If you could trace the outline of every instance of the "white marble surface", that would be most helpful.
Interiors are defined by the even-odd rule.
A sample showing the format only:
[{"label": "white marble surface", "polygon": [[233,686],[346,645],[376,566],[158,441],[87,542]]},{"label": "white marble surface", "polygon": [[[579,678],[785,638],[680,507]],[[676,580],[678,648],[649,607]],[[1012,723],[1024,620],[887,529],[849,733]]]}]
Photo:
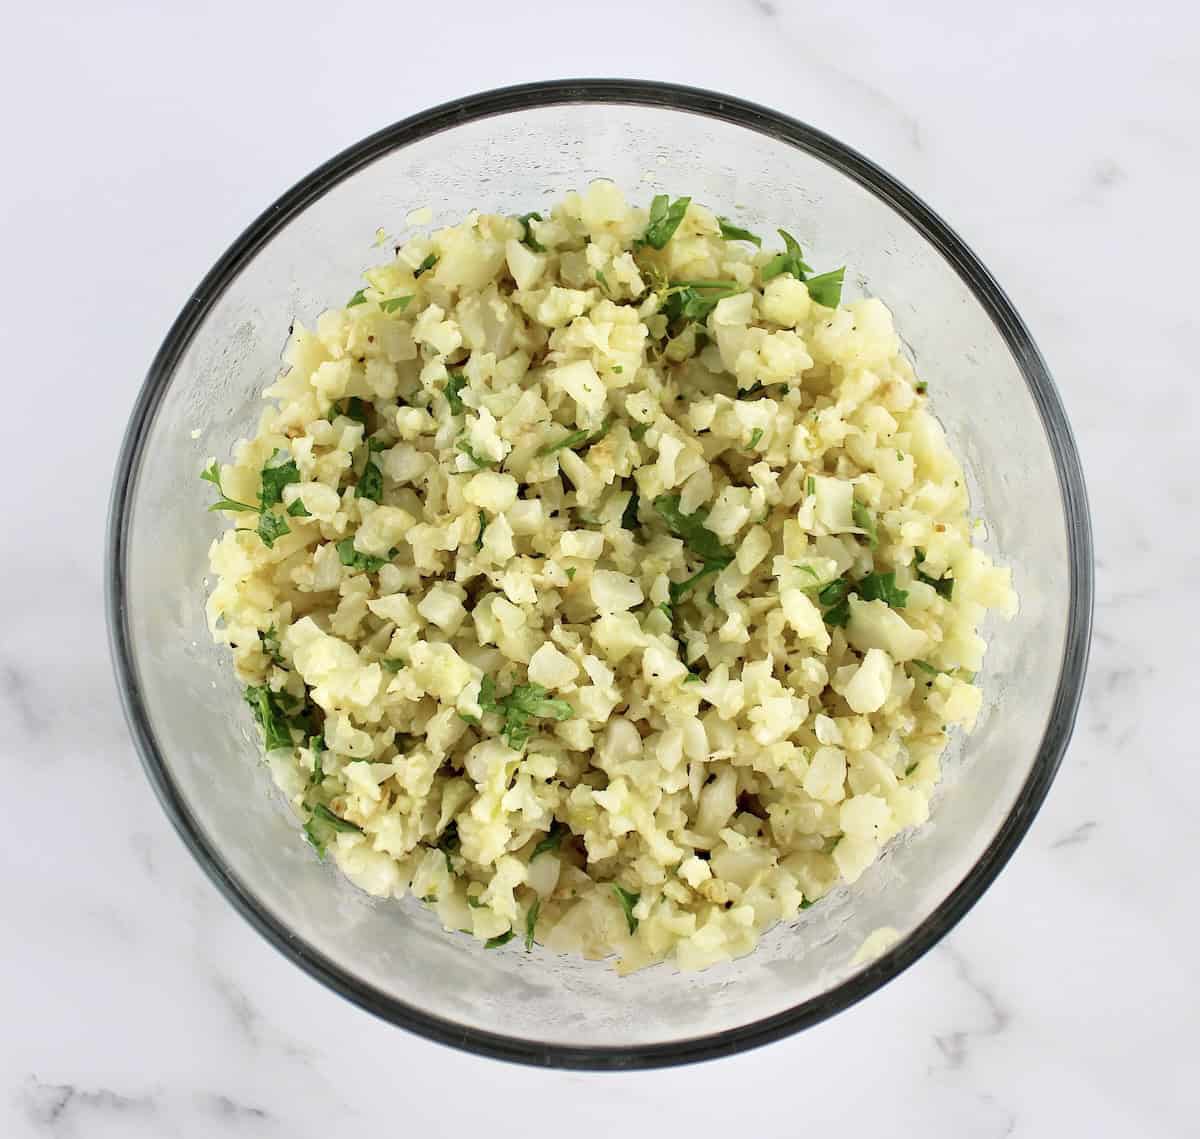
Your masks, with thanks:
[{"label": "white marble surface", "polygon": [[[1200,1134],[1195,872],[1200,794],[1196,777],[1197,443],[1196,213],[1200,184],[1200,18],[1191,4],[1089,4],[1084,15],[1055,5],[796,5],[784,0],[710,0],[685,7],[614,1],[553,20],[524,4],[87,4],[66,1],[5,10],[5,175],[0,179],[5,486],[18,505],[3,564],[0,724],[7,794],[1,836],[4,930],[0,950],[0,1135],[11,1137],[301,1136],[371,1134],[529,1136],[565,1110],[577,1137],[638,1136],[654,1121],[699,1138],[749,1126],[759,1135],[1000,1136],[1170,1137]],[[1098,605],[1091,674],[1076,737],[1046,807],[1001,879],[943,944],[878,995],[821,1027],[754,1053],[694,1068],[612,1077],[505,1068],[425,1043],[346,1005],[277,955],[226,906],[175,837],[145,782],[117,706],[103,634],[101,540],[109,478],[127,411],[163,330],[216,254],[281,189],[358,136],[432,103],[502,83],[571,74],[651,76],[722,88],[809,120],[873,156],[946,215],[1007,287],[1047,355],[1076,428],[1090,483],[1097,541]]]}]

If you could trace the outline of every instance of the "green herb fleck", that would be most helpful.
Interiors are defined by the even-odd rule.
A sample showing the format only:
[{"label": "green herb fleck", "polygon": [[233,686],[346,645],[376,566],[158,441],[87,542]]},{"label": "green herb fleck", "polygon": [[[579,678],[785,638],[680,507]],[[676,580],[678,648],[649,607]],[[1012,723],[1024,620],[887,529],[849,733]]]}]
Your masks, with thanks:
[{"label": "green herb fleck", "polygon": [[633,532],[640,527],[639,514],[640,498],[636,490],[631,493],[622,514],[621,521],[622,527]]},{"label": "green herb fleck", "polygon": [[878,545],[878,535],[875,517],[871,511],[864,505],[855,500],[852,504],[852,516],[855,526],[866,532],[869,546],[873,548]]},{"label": "green herb fleck", "polygon": [[239,512],[257,512],[257,508],[251,505],[230,499],[225,495],[221,487],[219,466],[215,459],[210,466],[201,473],[200,478],[204,481],[208,481],[216,486],[220,497],[216,502],[208,507],[209,511],[221,510]]},{"label": "green herb fleck", "polygon": [[623,374],[624,370],[623,365],[617,364],[612,367],[612,372],[616,374]]},{"label": "green herb fleck", "polygon": [[581,429],[571,432],[557,440],[541,447],[535,454],[539,457],[543,457],[565,448],[576,450],[581,450],[597,442],[607,434],[611,428],[611,420],[607,420],[594,432],[585,429]]},{"label": "green herb fleck", "polygon": [[387,564],[388,559],[368,555],[355,550],[353,537],[349,537],[337,542],[336,547],[341,564],[350,568],[368,572],[375,572]]},{"label": "green herb fleck", "polygon": [[262,645],[263,652],[267,654],[274,663],[282,668],[287,668],[286,662],[282,656],[281,647],[276,628],[273,624],[265,631],[259,630],[258,635]]},{"label": "green herb fleck", "polygon": [[816,488],[815,485],[815,477],[811,475],[807,477],[806,484],[806,497],[814,497]]},{"label": "green herb fleck", "polygon": [[276,540],[291,532],[284,516],[265,510],[260,516],[257,531],[262,541],[268,548],[272,548]]},{"label": "green herb fleck", "polygon": [[481,709],[499,714],[504,720],[501,734],[508,746],[518,751],[524,746],[532,732],[528,722],[532,719],[552,719],[556,721],[563,721],[572,717],[575,712],[568,702],[561,699],[549,697],[545,688],[535,683],[519,685],[507,696],[497,701],[495,695],[493,678],[489,675],[484,677],[481,683],[479,702]]},{"label": "green herb fleck", "polygon": [[482,550],[484,539],[484,534],[487,524],[487,518],[483,510],[479,510],[478,515],[479,528],[476,539],[474,544],[477,551]]},{"label": "green herb fleck", "polygon": [[365,290],[361,288],[350,298],[345,307],[355,307],[366,303]]},{"label": "green herb fleck", "polygon": [[324,775],[321,754],[325,749],[324,734],[317,734],[310,737],[309,748],[313,756],[313,768],[310,778],[310,785],[317,786],[323,781]]},{"label": "green herb fleck", "polygon": [[515,935],[514,931],[510,928],[506,932],[486,940],[484,945],[485,949],[492,949],[500,947],[512,940]]},{"label": "green herb fleck", "polygon": [[915,570],[918,580],[934,588],[939,595],[947,600],[952,599],[954,582],[954,578],[944,576],[940,578],[935,578],[921,570],[920,566],[925,562],[925,555],[923,550],[917,548]]},{"label": "green herb fleck", "polygon": [[652,425],[649,424],[636,423],[630,429],[631,438],[635,441],[641,441],[645,436]]},{"label": "green herb fleck", "polygon": [[845,267],[837,269],[808,279],[806,283],[808,291],[812,300],[827,307],[834,308],[840,303]]},{"label": "green herb fleck", "polygon": [[762,428],[755,428],[752,433],[749,443],[749,449],[754,450],[762,438],[764,433]]},{"label": "green herb fleck", "polygon": [[872,572],[864,577],[858,584],[858,591],[864,600],[882,600],[891,608],[898,609],[906,607],[908,592],[895,586],[895,572],[886,573]]},{"label": "green herb fleck", "polygon": [[928,389],[928,384],[924,381],[918,381],[915,385],[915,389],[918,394],[925,395]]},{"label": "green herb fleck", "polygon": [[640,242],[659,250],[663,249],[677,230],[685,215],[691,200],[690,197],[680,197],[671,202],[668,195],[663,194],[654,196],[651,204],[648,224]]},{"label": "green herb fleck", "polygon": [[485,904],[481,901],[477,895],[469,894],[466,897],[467,903],[470,908],[486,908]]},{"label": "green herb fleck", "polygon": [[380,663],[384,669],[390,672],[395,673],[404,668],[406,663],[403,658],[397,657],[385,657],[380,660]]},{"label": "green herb fleck", "polygon": [[736,281],[714,281],[673,282],[663,296],[662,312],[672,324],[682,320],[703,325],[720,300],[744,291]]},{"label": "green herb fleck", "polygon": [[724,569],[729,563],[723,559],[706,560],[701,569],[690,577],[679,583],[669,582],[668,587],[671,605],[678,605],[683,598],[703,579]]},{"label": "green herb fleck", "polygon": [[279,697],[265,686],[248,686],[244,692],[244,698],[253,710],[254,716],[262,731],[264,743],[264,749],[268,752],[280,749],[293,747],[293,742],[286,716],[280,704]]},{"label": "green herb fleck", "polygon": [[726,566],[734,559],[732,553],[722,546],[718,538],[702,525],[708,512],[699,510],[690,515],[680,512],[680,495],[661,495],[654,499],[653,505],[665,522],[673,535],[681,539],[689,549],[707,562],[723,561]]},{"label": "green herb fleck", "polygon": [[534,235],[530,224],[531,220],[542,221],[542,215],[538,212],[532,211],[517,218],[523,229],[523,234],[520,241],[534,252],[545,252],[545,247],[539,243]]},{"label": "green herb fleck", "polygon": [[298,517],[309,517],[312,515],[305,506],[301,498],[296,498],[287,508],[286,512],[289,516]]},{"label": "green herb fleck", "polygon": [[926,673],[932,675],[936,675],[941,671],[925,660],[917,659],[913,659],[910,663],[917,668]]},{"label": "green herb fleck", "polygon": [[762,238],[746,229],[736,225],[723,217],[718,219],[721,236],[726,240],[741,240],[750,242],[761,248]]},{"label": "green herb fleck", "polygon": [[284,450],[277,450],[261,471],[260,509],[265,510],[281,502],[284,487],[301,481],[297,463]]},{"label": "green herb fleck", "polygon": [[461,845],[456,821],[451,821],[439,837],[436,847],[443,852],[448,873],[453,876],[455,872],[451,856],[459,851]]},{"label": "green herb fleck", "polygon": [[495,460],[480,457],[476,453],[465,435],[459,438],[456,445],[456,450],[465,455],[475,464],[476,469],[480,469],[493,467],[497,465]]},{"label": "green herb fleck", "polygon": [[595,270],[595,276],[607,295],[611,293],[611,289],[604,273],[600,270]]},{"label": "green herb fleck", "polygon": [[412,295],[402,296],[387,299],[380,302],[380,307],[383,312],[390,314],[404,310],[413,299]]},{"label": "green herb fleck", "polygon": [[324,804],[318,804],[313,811],[313,815],[332,827],[337,831],[347,833],[363,833],[361,827],[354,823],[344,819],[335,814]]},{"label": "green herb fleck", "polygon": [[633,914],[633,910],[640,899],[640,894],[631,893],[616,883],[613,883],[613,891],[624,913],[630,935],[634,934],[639,926],[638,918]]},{"label": "green herb fleck", "polygon": [[430,252],[416,268],[413,273],[414,279],[418,278],[436,265],[439,259],[438,254]]},{"label": "green herb fleck", "polygon": [[573,580],[577,572],[577,567],[571,566],[565,568],[565,573],[568,579],[569,580]]},{"label": "green herb fleck", "polygon": [[355,488],[355,496],[378,503],[382,501],[383,485],[383,474],[381,469],[368,454],[368,458]]},{"label": "green herb fleck", "polygon": [[563,838],[567,832],[567,828],[555,819],[546,835],[536,844],[530,857],[531,861],[542,854],[557,851],[561,844]]},{"label": "green herb fleck", "polygon": [[785,245],[785,251],[775,255],[761,269],[761,280],[765,283],[782,274],[789,274],[804,282],[812,269],[804,262],[802,250],[798,242],[785,230],[779,228],[778,232]]},{"label": "green herb fleck", "polygon": [[525,924],[525,948],[527,952],[531,952],[534,942],[534,935],[540,909],[541,900],[539,896],[527,912]]},{"label": "green herb fleck", "polygon": [[467,379],[463,374],[455,372],[448,372],[448,377],[445,387],[445,395],[450,408],[451,414],[456,416],[464,414],[465,406],[459,393],[468,385]]}]

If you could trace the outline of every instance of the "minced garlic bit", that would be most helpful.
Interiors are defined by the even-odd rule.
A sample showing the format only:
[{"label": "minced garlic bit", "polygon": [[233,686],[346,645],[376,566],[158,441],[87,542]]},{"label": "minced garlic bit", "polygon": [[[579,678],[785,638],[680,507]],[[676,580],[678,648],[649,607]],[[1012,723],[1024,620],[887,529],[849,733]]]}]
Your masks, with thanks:
[{"label": "minced garlic bit", "polygon": [[256,436],[237,445],[234,464],[205,470],[233,527],[211,546],[213,636],[230,646],[274,771],[314,846],[371,895],[424,898],[445,924],[495,948],[513,939],[596,958],[615,953],[621,972],[667,958],[690,970],[751,951],[762,931],[864,873],[890,836],[925,821],[949,725],[975,722],[984,610],[1016,611],[1009,575],[971,545],[965,480],[878,299],[841,304],[842,270],[815,274],[790,233],[781,251],[685,197],[630,208],[615,185],[600,181],[554,207],[517,218],[472,214],[462,224],[409,240],[346,304],[293,331]]}]

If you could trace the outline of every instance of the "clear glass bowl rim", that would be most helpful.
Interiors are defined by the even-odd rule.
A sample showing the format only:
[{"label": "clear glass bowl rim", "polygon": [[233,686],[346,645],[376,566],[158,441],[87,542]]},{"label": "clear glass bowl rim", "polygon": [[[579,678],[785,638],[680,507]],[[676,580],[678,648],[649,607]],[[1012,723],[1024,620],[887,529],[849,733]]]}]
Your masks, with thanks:
[{"label": "clear glass bowl rim", "polygon": [[[220,892],[269,943],[328,988],[375,1015],[429,1039],[483,1056],[546,1067],[613,1070],[659,1067],[711,1059],[759,1046],[813,1025],[861,1000],[906,969],[937,943],[971,908],[1010,858],[1042,804],[1060,764],[1074,726],[1086,670],[1093,610],[1093,557],[1090,520],[1080,460],[1057,390],[1036,345],[1005,293],[970,249],[924,202],[870,160],[821,131],[763,106],[715,92],[662,82],[619,79],[550,80],[501,88],[440,105],[384,128],[339,153],[288,190],[239,236],[191,294],[153,359],[132,412],[117,461],[106,536],[106,604],[110,650],[125,716],[149,781],[178,834]],[[129,511],[148,431],[179,362],[208,311],[239,272],[285,224],[337,184],[386,153],[461,124],[504,113],[574,103],[651,106],[711,117],[772,137],[813,155],[850,177],[901,214],[947,260],[991,318],[1012,352],[1040,415],[1053,456],[1068,531],[1070,611],[1054,701],[1034,765],[1016,803],[986,850],[951,894],[904,939],[861,972],[820,995],[770,1017],[729,1030],[682,1040],[630,1047],[563,1046],[478,1030],[433,1016],[358,979],[276,920],[224,863],[220,851],[210,846],[179,790],[160,751],[140,691],[131,646],[125,588]]]}]

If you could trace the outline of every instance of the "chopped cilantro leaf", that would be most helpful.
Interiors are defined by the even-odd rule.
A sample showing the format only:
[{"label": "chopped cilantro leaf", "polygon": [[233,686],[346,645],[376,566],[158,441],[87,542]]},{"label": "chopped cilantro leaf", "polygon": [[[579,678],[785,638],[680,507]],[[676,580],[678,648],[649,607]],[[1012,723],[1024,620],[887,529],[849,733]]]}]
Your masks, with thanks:
[{"label": "chopped cilantro leaf", "polygon": [[569,580],[573,580],[577,572],[577,567],[570,566],[565,568],[565,573],[568,579]]},{"label": "chopped cilantro leaf", "polygon": [[699,571],[690,577],[679,583],[670,582],[668,586],[671,605],[676,605],[703,579],[724,569],[728,563],[724,559],[708,560]]},{"label": "chopped cilantro leaf", "polygon": [[761,248],[762,239],[748,230],[736,225],[725,218],[718,218],[721,236],[726,240],[742,240],[750,242]]},{"label": "chopped cilantro leaf", "polygon": [[640,894],[631,893],[616,883],[613,883],[613,891],[624,913],[630,935],[634,934],[639,926],[638,918],[633,914],[633,910],[640,899]]},{"label": "chopped cilantro leaf", "polygon": [[477,469],[489,468],[497,465],[495,460],[482,458],[478,456],[465,436],[460,437],[456,445],[456,450],[465,455],[474,463]]},{"label": "chopped cilantro leaf", "polygon": [[366,303],[365,290],[361,289],[354,293],[345,306],[346,308],[359,306]]},{"label": "chopped cilantro leaf", "polygon": [[806,484],[806,496],[811,497],[815,496],[815,477],[811,475],[807,477]]},{"label": "chopped cilantro leaf", "polygon": [[886,573],[872,572],[864,577],[858,584],[858,591],[864,600],[883,600],[889,607],[897,609],[906,607],[908,592],[895,586],[895,572]]},{"label": "chopped cilantro leaf", "polygon": [[436,253],[429,253],[416,268],[413,273],[414,279],[418,278],[437,264],[439,258]]},{"label": "chopped cilantro leaf", "polygon": [[380,307],[383,312],[390,314],[404,310],[413,299],[413,295],[395,297],[386,299],[380,302]]},{"label": "chopped cilantro leaf", "polygon": [[463,374],[455,372],[448,372],[448,377],[445,387],[445,394],[452,415],[462,415],[465,411],[465,406],[459,393],[467,386],[468,381]]},{"label": "chopped cilantro leaf", "polygon": [[611,420],[606,420],[594,433],[586,429],[581,429],[571,432],[557,440],[541,447],[536,453],[540,458],[565,448],[580,450],[597,442],[607,434],[611,428]]},{"label": "chopped cilantro leaf", "polygon": [[527,912],[525,924],[525,948],[527,952],[530,952],[534,943],[534,935],[540,909],[541,898],[537,897]]},{"label": "chopped cilantro leaf", "polygon": [[209,481],[215,485],[220,496],[217,501],[209,507],[209,511],[223,510],[241,512],[257,512],[257,508],[251,505],[230,499],[225,495],[221,487],[219,466],[215,459],[212,464],[201,473],[200,478],[204,481]]},{"label": "chopped cilantro leaf", "polygon": [[263,652],[267,654],[274,663],[283,669],[287,667],[285,660],[282,656],[280,643],[276,628],[273,624],[266,631],[260,630],[258,634],[262,645]]},{"label": "chopped cilantro leaf", "polygon": [[826,624],[835,627],[844,627],[848,624],[850,613],[848,599],[845,599],[824,612],[823,617]]},{"label": "chopped cilantro leaf", "polygon": [[366,572],[375,572],[387,563],[388,559],[373,556],[361,553],[354,548],[354,540],[352,536],[337,542],[336,547],[341,564],[348,567]]},{"label": "chopped cilantro leaf", "polygon": [[749,449],[754,450],[762,438],[764,433],[762,428],[755,428],[752,433],[749,443]]},{"label": "chopped cilantro leaf", "polygon": [[668,195],[655,195],[652,200],[647,228],[639,241],[659,250],[663,249],[677,230],[690,204],[690,197],[680,197],[671,202]]},{"label": "chopped cilantro leaf", "polygon": [[313,815],[334,828],[338,831],[348,833],[362,833],[362,828],[356,824],[342,818],[335,814],[324,804],[318,804],[313,811]]},{"label": "chopped cilantro leaf", "polygon": [[534,235],[530,224],[531,220],[542,221],[542,215],[538,212],[532,211],[517,218],[523,229],[523,236],[519,240],[534,252],[545,252],[545,247],[539,243]]},{"label": "chopped cilantro leaf", "polygon": [[359,479],[355,488],[355,497],[362,498],[378,503],[382,501],[383,483],[383,474],[381,469],[374,461],[369,452],[363,472]]},{"label": "chopped cilantro leaf", "polygon": [[511,927],[508,931],[486,940],[484,946],[487,950],[500,947],[512,940],[515,934]]},{"label": "chopped cilantro leaf", "polygon": [[296,498],[287,508],[286,513],[291,516],[296,517],[310,517],[311,515],[300,498]]},{"label": "chopped cilantro leaf", "polygon": [[439,837],[436,846],[442,852],[444,856],[448,873],[453,876],[455,872],[451,856],[458,851],[461,845],[456,821],[451,821]]},{"label": "chopped cilantro leaf", "polygon": [[852,516],[855,526],[865,531],[870,547],[875,548],[878,543],[878,536],[875,517],[871,511],[864,505],[855,500],[852,504]]},{"label": "chopped cilantro leaf", "polygon": [[264,743],[264,749],[268,752],[293,746],[290,730],[278,696],[265,686],[248,686],[244,692],[244,698],[253,710],[254,716],[262,731]]},{"label": "chopped cilantro leaf", "polygon": [[390,672],[395,673],[405,667],[405,662],[403,658],[397,657],[386,657],[381,659],[380,663],[384,669]]},{"label": "chopped cilantro leaf", "polygon": [[839,578],[825,585],[818,593],[818,601],[825,606],[835,605],[848,597],[849,585],[845,578]]},{"label": "chopped cilantro leaf", "polygon": [[653,505],[665,522],[673,535],[681,539],[690,550],[707,562],[722,562],[727,565],[734,559],[732,553],[722,546],[718,538],[702,524],[708,513],[700,510],[688,516],[680,511],[680,495],[661,495],[654,499]]},{"label": "chopped cilantro leaf", "polygon": [[841,267],[837,269],[808,279],[806,283],[811,299],[822,305],[832,308],[836,308],[840,300],[845,268]]},{"label": "chopped cilantro leaf", "polygon": [[639,517],[639,506],[640,500],[636,489],[631,495],[622,513],[621,522],[622,527],[631,531],[638,529],[640,524]]},{"label": "chopped cilantro leaf", "polygon": [[914,567],[918,580],[934,588],[938,594],[946,600],[951,600],[953,593],[954,579],[950,577],[935,578],[920,569],[925,559],[924,550],[916,549],[916,563]]},{"label": "chopped cilantro leaf", "polygon": [[530,857],[531,861],[544,853],[549,853],[557,850],[561,844],[563,838],[567,832],[566,826],[555,820],[547,833],[535,846]]},{"label": "chopped cilantro leaf", "polygon": [[300,475],[296,462],[284,450],[277,450],[261,471],[260,509],[265,510],[282,501],[282,491],[285,486],[300,482]]},{"label": "chopped cilantro leaf", "polygon": [[290,532],[290,528],[282,515],[267,510],[260,514],[257,531],[262,541],[268,548],[272,548],[276,540]]},{"label": "chopped cilantro leaf", "polygon": [[785,251],[776,255],[761,268],[761,279],[765,283],[782,274],[789,274],[801,281],[806,281],[808,273],[812,272],[811,267],[804,262],[802,250],[798,242],[785,230],[779,228],[778,233],[784,242]]}]

